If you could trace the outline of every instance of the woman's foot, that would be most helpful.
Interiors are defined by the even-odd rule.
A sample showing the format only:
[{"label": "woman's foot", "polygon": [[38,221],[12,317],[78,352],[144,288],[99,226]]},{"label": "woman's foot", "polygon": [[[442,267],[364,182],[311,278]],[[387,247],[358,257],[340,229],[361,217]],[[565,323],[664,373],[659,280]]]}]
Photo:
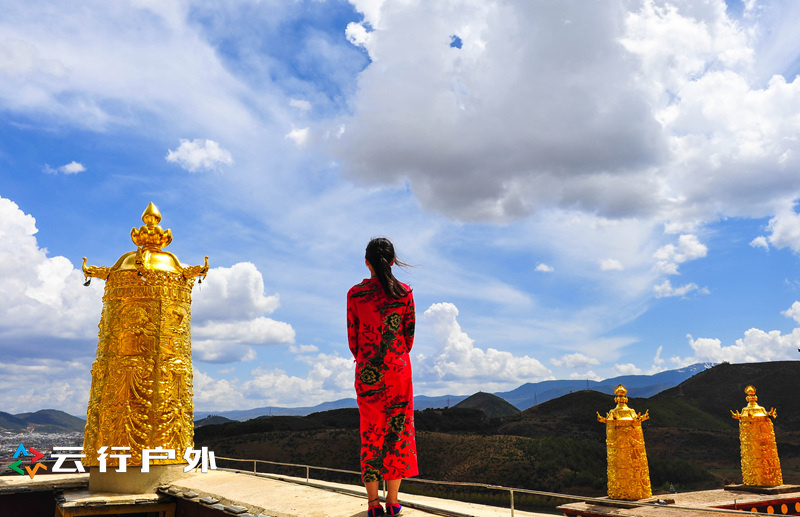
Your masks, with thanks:
[{"label": "woman's foot", "polygon": [[393,516],[400,515],[402,511],[402,507],[399,502],[395,503],[386,503],[386,515]]},{"label": "woman's foot", "polygon": [[368,506],[367,517],[380,517],[385,515],[384,508],[380,505],[380,500],[376,498],[368,501]]}]

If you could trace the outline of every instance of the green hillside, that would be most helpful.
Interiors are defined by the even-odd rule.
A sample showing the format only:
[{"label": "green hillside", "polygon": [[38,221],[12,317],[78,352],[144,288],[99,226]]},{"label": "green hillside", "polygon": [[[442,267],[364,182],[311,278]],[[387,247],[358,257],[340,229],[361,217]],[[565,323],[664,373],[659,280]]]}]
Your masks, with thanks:
[{"label": "green hillside", "polygon": [[498,418],[505,417],[521,412],[517,408],[498,396],[493,394],[482,392],[478,392],[455,405],[456,408],[461,408],[478,409],[491,418]]},{"label": "green hillside", "polygon": [[15,416],[37,431],[54,433],[63,432],[84,432],[85,420],[79,418],[68,414],[62,411],[51,409],[45,409],[31,413],[22,413]]}]

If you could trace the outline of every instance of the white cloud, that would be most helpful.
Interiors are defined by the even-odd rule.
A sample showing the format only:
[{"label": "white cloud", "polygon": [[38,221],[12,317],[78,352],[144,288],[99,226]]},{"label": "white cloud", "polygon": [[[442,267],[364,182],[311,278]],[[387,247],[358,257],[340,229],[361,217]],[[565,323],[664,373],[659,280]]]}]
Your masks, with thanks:
[{"label": "white cloud", "polygon": [[[654,286],[653,291],[656,297],[656,298],[675,297],[681,297],[691,292],[696,291],[699,289],[696,283],[690,283],[677,287],[673,287],[669,279],[665,279],[661,284]],[[707,294],[707,289],[701,289],[699,293]]]},{"label": "white cloud", "polygon": [[800,302],[795,301],[790,308],[780,314],[793,319],[800,325]]},{"label": "white cloud", "polygon": [[526,355],[521,357],[492,348],[482,349],[474,346],[474,342],[461,328],[457,321],[458,310],[453,303],[437,303],[430,306],[424,313],[425,322],[431,326],[436,337],[436,352],[430,359],[426,359],[421,369],[436,379],[477,381],[483,379],[508,383],[531,382],[549,377],[550,371],[537,360]]},{"label": "white cloud", "polygon": [[239,262],[228,268],[224,267],[211,268],[202,284],[196,285],[193,296],[193,320],[239,321],[243,318],[252,318],[274,312],[280,305],[279,295],[275,294],[268,296],[264,294],[265,288],[262,274],[252,262]]},{"label": "white cloud", "polygon": [[91,361],[87,359],[79,360],[74,357],[59,359],[47,358],[18,360],[18,356],[13,362],[0,361],[0,406],[2,410],[13,414],[47,408],[58,409],[81,418],[86,418],[86,405],[88,401],[91,378]]},{"label": "white cloud", "polygon": [[601,271],[623,271],[624,269],[623,265],[619,261],[615,259],[605,259],[600,262],[600,267]]},{"label": "white cloud", "polygon": [[294,354],[301,354],[314,353],[319,351],[318,347],[314,345],[290,345],[289,351]]},{"label": "white cloud", "polygon": [[217,169],[219,165],[233,165],[233,159],[231,153],[222,147],[215,141],[207,139],[196,139],[190,141],[186,139],[180,139],[180,146],[175,150],[169,150],[166,159],[168,162],[175,163],[190,172],[196,172],[202,170],[213,170]]},{"label": "white cloud", "polygon": [[749,243],[750,246],[755,248],[759,247],[763,248],[766,250],[770,249],[769,248],[769,244],[768,246],[767,239],[763,236],[759,236],[755,238]]},{"label": "white cloud", "polygon": [[300,99],[296,99],[292,98],[289,103],[291,107],[296,108],[303,112],[307,112],[312,109],[312,105],[309,101]]},{"label": "white cloud", "polygon": [[[793,202],[790,206],[784,205],[768,223],[767,229],[770,233],[768,237],[769,243],[779,250],[788,247],[795,253],[800,253],[800,215],[795,212],[795,206]],[[762,236],[756,239],[764,239]],[[766,242],[762,245],[766,248]]]},{"label": "white cloud", "polygon": [[208,411],[236,408],[249,408],[269,406],[302,407],[312,406],[328,401],[356,396],[353,390],[354,368],[352,360],[343,358],[337,354],[319,354],[299,358],[311,367],[304,376],[292,375],[280,368],[267,368],[261,367],[250,370],[247,380],[233,379],[215,379],[195,365],[194,372],[194,401],[197,410]]},{"label": "white cloud", "polygon": [[653,256],[656,260],[656,270],[663,274],[678,274],[678,265],[688,261],[695,260],[706,256],[708,250],[706,246],[699,242],[698,238],[694,235],[690,234],[684,234],[679,236],[678,242],[677,246],[673,244],[668,244],[658,249]]},{"label": "white cloud", "polygon": [[308,127],[299,129],[294,127],[290,132],[285,135],[286,138],[292,140],[296,146],[301,147],[305,146],[308,141],[310,133],[310,128]]},{"label": "white cloud", "polygon": [[559,359],[553,358],[549,359],[551,364],[558,367],[565,367],[571,369],[586,368],[595,365],[599,365],[600,361],[592,357],[590,357],[580,353],[574,353],[570,354],[566,354]]},{"label": "white cloud", "polygon": [[[351,24],[345,33],[352,43],[365,49],[373,60],[359,76],[359,89],[345,133],[332,144],[346,175],[366,183],[399,184],[406,179],[425,208],[465,221],[482,220],[505,221],[556,208],[611,218],[657,219],[669,233],[692,234],[696,228],[725,216],[764,217],[772,214],[779,200],[800,198],[800,186],[794,173],[800,165],[800,120],[785,114],[800,112],[800,78],[770,75],[792,69],[792,30],[797,11],[785,5],[770,7],[770,21],[752,11],[742,21],[730,17],[724,1],[696,2],[677,0],[665,5],[652,1],[624,5],[596,4],[573,9],[569,3],[543,4],[523,1],[436,3],[413,0],[402,4],[357,0],[352,3],[365,15],[363,24]],[[675,274],[679,261],[663,261],[664,274]],[[453,33],[464,41],[461,50],[449,47]],[[521,102],[520,99],[549,98],[549,103]]]},{"label": "white cloud", "polygon": [[555,270],[552,266],[542,263],[540,263],[536,266],[535,271],[545,273],[550,273],[555,271]]},{"label": "white cloud", "polygon": [[241,262],[228,268],[222,267],[211,269],[203,283],[195,287],[193,298],[193,350],[197,359],[208,362],[221,363],[252,360],[257,356],[251,346],[263,346],[293,344],[295,340],[295,331],[290,324],[274,320],[265,316],[275,311],[279,305],[278,294],[265,296],[263,277],[253,263]]},{"label": "white cloud", "polygon": [[68,164],[59,167],[59,171],[60,171],[66,174],[75,174],[86,171],[86,168],[82,164],[74,161],[73,161]]},{"label": "white cloud", "polygon": [[306,359],[311,368],[305,378],[290,375],[279,369],[267,369],[259,368],[252,371],[252,379],[242,384],[242,391],[246,397],[272,405],[283,404],[309,406],[340,398],[354,397],[353,385],[354,373],[353,361],[335,354],[319,354]]},{"label": "white cloud", "polygon": [[584,373],[576,372],[570,373],[569,378],[573,380],[586,380],[599,381],[604,380],[600,376],[593,371],[590,370]]},{"label": "white cloud", "polygon": [[0,197],[0,238],[4,242],[0,249],[0,319],[3,323],[0,327],[0,347],[10,355],[47,355],[47,351],[37,347],[23,346],[23,341],[46,338],[92,340],[96,335],[101,308],[102,287],[95,282],[88,288],[83,286],[83,273],[73,267],[69,260],[62,256],[48,257],[46,249],[40,248],[35,235],[38,231],[33,217],[24,213],[13,201]]},{"label": "white cloud", "polygon": [[615,373],[617,376],[628,375],[643,375],[644,371],[632,363],[626,363],[624,364],[615,364],[613,368]]},{"label": "white cloud", "polygon": [[255,345],[274,344],[290,344],[294,342],[295,334],[294,330],[288,323],[280,322],[264,317],[259,317],[244,321],[209,321],[200,325],[194,325],[192,330],[194,338],[200,341],[208,340],[213,341],[226,341],[244,343]]},{"label": "white cloud", "polygon": [[60,172],[64,174],[76,174],[82,172],[86,170],[85,166],[77,162],[73,161],[69,163],[54,169],[47,164],[45,164],[44,168],[44,172],[50,174],[56,174]]},{"label": "white cloud", "polygon": [[[700,338],[694,339],[691,335],[687,335],[691,347],[694,352],[694,356],[683,358],[676,356],[669,359],[678,366],[685,366],[700,362],[707,362],[720,363],[726,361],[732,363],[760,362],[784,360],[795,360],[800,342],[800,328],[794,328],[790,334],[783,334],[777,330],[767,332],[756,328],[751,328],[744,333],[744,337],[736,340],[734,345],[723,346],[721,340],[714,338]],[[800,302],[794,302],[791,308],[781,313],[800,324]]]}]

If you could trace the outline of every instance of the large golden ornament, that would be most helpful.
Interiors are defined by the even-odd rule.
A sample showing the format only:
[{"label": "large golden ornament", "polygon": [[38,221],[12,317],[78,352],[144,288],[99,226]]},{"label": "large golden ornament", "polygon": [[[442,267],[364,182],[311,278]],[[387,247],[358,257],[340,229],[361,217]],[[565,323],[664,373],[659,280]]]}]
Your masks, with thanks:
[{"label": "large golden ornament", "polygon": [[734,418],[739,420],[742,477],[744,485],[759,486],[777,486],[783,484],[782,475],[773,426],[770,416],[776,419],[777,415],[774,407],[767,411],[757,404],[756,388],[749,384],[745,389],[748,405],[739,412],[730,411]]},{"label": "large golden ornament", "polygon": [[608,497],[612,499],[625,500],[636,500],[652,497],[648,465],[641,423],[649,418],[649,411],[643,415],[626,406],[628,401],[626,388],[622,385],[618,385],[614,390],[617,406],[602,417],[598,412],[597,417],[599,421],[606,424],[607,452]]},{"label": "large golden ornament", "polygon": [[[88,284],[91,276],[106,280],[96,360],[92,368],[92,381],[84,440],[85,465],[98,466],[98,449],[107,445],[107,466],[119,466],[117,454],[131,454],[126,463],[130,466],[141,466],[142,450],[159,447],[175,450],[175,460],[152,460],[151,464],[172,464],[187,463],[183,458],[186,447],[193,447],[193,415],[191,347],[190,336],[191,292],[196,277],[205,277],[209,268],[207,256],[203,266],[184,267],[174,254],[161,250],[172,241],[171,231],[158,226],[162,216],[152,202],[141,216],[145,225],[131,230],[131,237],[138,249],[124,254],[111,268],[88,266],[83,258],[83,270]],[[114,451],[111,447],[130,447],[130,451]]]}]

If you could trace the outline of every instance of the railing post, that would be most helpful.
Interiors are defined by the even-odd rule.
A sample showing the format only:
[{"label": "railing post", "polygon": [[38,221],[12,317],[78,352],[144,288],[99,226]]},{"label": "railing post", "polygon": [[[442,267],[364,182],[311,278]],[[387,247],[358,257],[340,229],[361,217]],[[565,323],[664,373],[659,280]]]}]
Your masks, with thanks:
[{"label": "railing post", "polygon": [[308,484],[309,480],[309,470],[310,470],[308,465],[306,465],[306,481]]},{"label": "railing post", "polygon": [[511,517],[514,517],[514,492],[513,490],[509,490],[510,496],[510,501]]},{"label": "railing post", "polygon": [[253,460],[253,471],[255,475],[257,472],[257,465],[256,460]]}]

